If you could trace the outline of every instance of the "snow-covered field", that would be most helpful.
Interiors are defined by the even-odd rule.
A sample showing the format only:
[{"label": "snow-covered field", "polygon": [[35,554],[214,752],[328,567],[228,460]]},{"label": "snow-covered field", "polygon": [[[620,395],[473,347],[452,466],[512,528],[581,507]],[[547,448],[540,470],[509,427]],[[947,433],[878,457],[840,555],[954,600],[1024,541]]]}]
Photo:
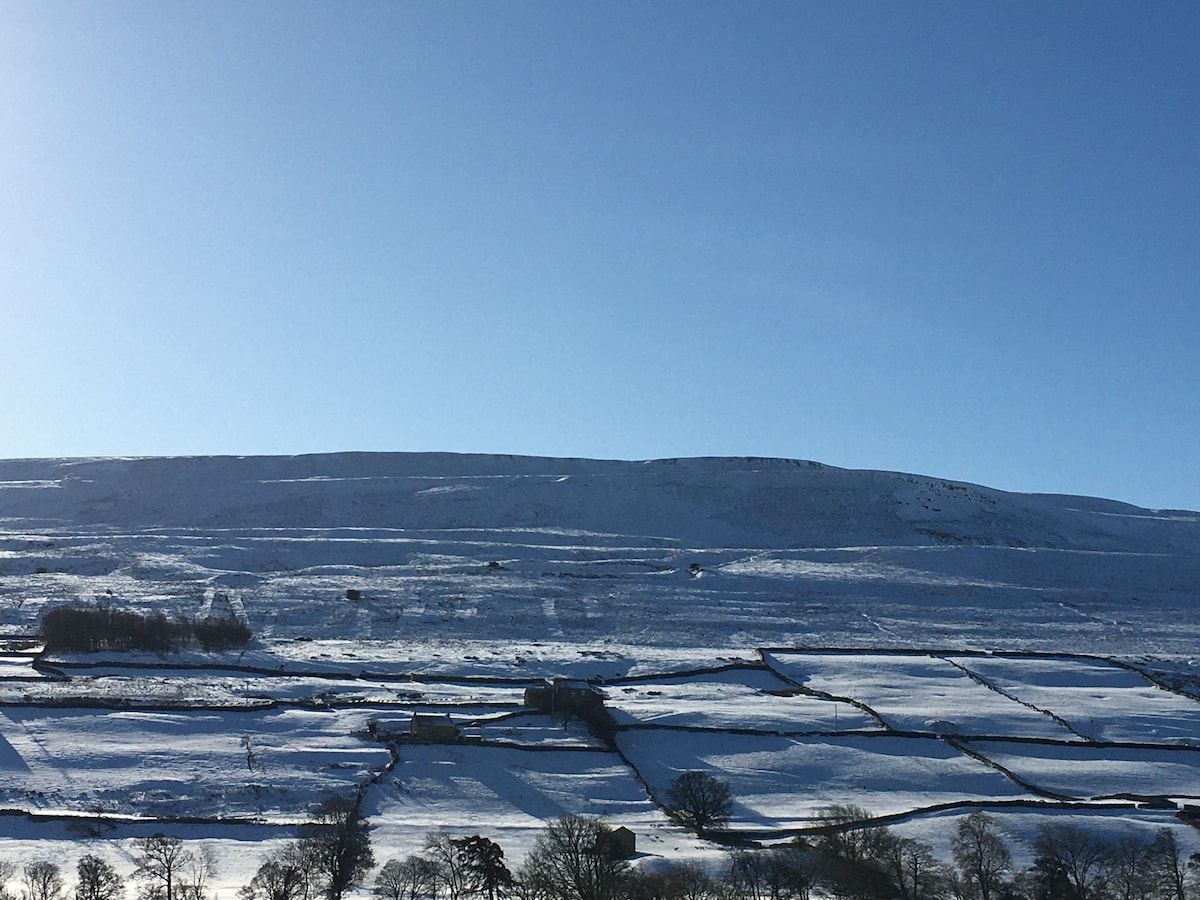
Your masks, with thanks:
[{"label": "snow-covered field", "polygon": [[607,689],[608,703],[618,723],[734,730],[745,729],[769,732],[818,732],[880,728],[876,721],[851,704],[827,700],[797,692],[794,687],[768,670],[738,668],[714,673],[700,673],[638,681]]},{"label": "snow-covered field", "polygon": [[620,735],[619,745],[657,793],[664,792],[678,771],[706,770],[728,780],[738,801],[732,822],[753,831],[814,826],[818,809],[833,804],[855,803],[880,816],[973,799],[1010,800],[1028,795],[1004,775],[936,738],[886,735],[856,735],[794,738],[738,735],[678,734],[638,730]]},{"label": "snow-covered field", "polygon": [[[0,634],[0,806],[26,815],[1,816],[0,856],[69,860],[91,848],[128,869],[131,840],[160,829],[209,844],[226,861],[217,881],[223,895],[249,879],[264,852],[287,838],[310,804],[329,793],[362,794],[379,860],[417,850],[431,828],[486,833],[518,861],[547,820],[565,812],[599,814],[634,829],[647,856],[719,856],[719,847],[675,827],[657,805],[675,774],[699,767],[729,779],[737,798],[730,829],[770,840],[809,826],[822,805],[853,802],[881,815],[917,813],[896,826],[943,847],[960,804],[989,804],[1020,836],[1044,815],[1088,816],[1147,828],[1174,822],[1169,812],[1113,805],[1119,795],[1200,796],[1200,705],[1192,655],[1200,638],[1200,513],[1146,510],[1092,498],[1020,495],[917,476],[763,459],[668,460],[640,463],[440,454],[346,454],[321,457],[0,461]],[[15,640],[33,636],[45,610],[77,603],[243,619],[256,637],[243,652],[43,657]],[[595,680],[616,723],[615,750],[574,722],[522,711],[525,688],[557,676]],[[366,733],[370,720],[400,730],[415,712],[449,713],[472,743],[387,746]],[[1096,802],[1095,809],[1054,810],[1048,794]]]},{"label": "snow-covered field", "polygon": [[1052,714],[1078,734],[1095,741],[1125,741],[1200,744],[1200,705],[1190,698],[1164,690],[1137,673],[1101,660],[982,658],[958,659],[960,664],[1008,695]]},{"label": "snow-covered field", "polygon": [[972,742],[970,747],[1023,780],[1043,790],[1069,798],[1090,799],[1125,796],[1146,797],[1158,796],[1176,798],[1190,803],[1200,799],[1200,750],[1180,747],[1126,746],[992,742]]},{"label": "snow-covered field", "polygon": [[1070,731],[1041,711],[1021,703],[972,679],[949,660],[932,656],[871,653],[795,653],[783,651],[769,655],[777,670],[808,688],[832,695],[854,698],[874,711],[890,728],[900,731],[929,731],[970,735],[996,735],[1066,739],[1073,737]]},{"label": "snow-covered field", "polygon": [[354,736],[365,729],[367,716],[362,711],[282,709],[217,712],[206,710],[170,712],[68,708],[0,707],[0,766],[7,776],[3,804],[41,811],[112,812],[156,818],[178,816],[229,817],[263,816],[282,821],[303,821],[302,812],[313,796],[349,790],[389,762],[387,749]]}]

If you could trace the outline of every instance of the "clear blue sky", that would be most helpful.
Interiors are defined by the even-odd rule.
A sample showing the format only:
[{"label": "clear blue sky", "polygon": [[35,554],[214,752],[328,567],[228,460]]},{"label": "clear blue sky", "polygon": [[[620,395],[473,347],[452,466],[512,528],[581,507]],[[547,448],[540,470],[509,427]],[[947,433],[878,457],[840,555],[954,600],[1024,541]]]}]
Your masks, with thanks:
[{"label": "clear blue sky", "polygon": [[696,455],[773,455],[924,473],[1011,489],[1096,494],[1151,506],[1200,507],[1200,3],[921,3],[483,2],[73,2],[4,0],[0,23],[0,456],[300,453],[331,450],[445,450],[626,458]]}]

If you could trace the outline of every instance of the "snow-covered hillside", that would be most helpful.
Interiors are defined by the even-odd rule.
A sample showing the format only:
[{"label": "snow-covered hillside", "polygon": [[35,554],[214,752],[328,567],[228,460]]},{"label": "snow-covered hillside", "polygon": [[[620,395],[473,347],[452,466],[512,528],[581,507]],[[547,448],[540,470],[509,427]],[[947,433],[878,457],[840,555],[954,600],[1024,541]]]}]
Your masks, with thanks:
[{"label": "snow-covered hillside", "polygon": [[433,530],[550,528],[669,538],[693,544],[782,548],[941,543],[1136,552],[1194,548],[1200,533],[1200,513],[1145,510],[1116,502],[1088,498],[1014,494],[966,484],[898,473],[847,470],[805,461],[746,458],[671,459],[634,462],[483,455],[355,453],[288,457],[217,457],[0,461],[0,507],[5,517],[121,527],[359,527]]},{"label": "snow-covered hillside", "polygon": [[[1195,600],[1200,578],[1200,513],[1152,511],[1092,498],[1016,494],[914,475],[850,470],[790,460],[714,458],[631,462],[451,454],[340,454],[295,456],[0,461],[0,628],[30,630],[46,605],[82,598],[196,611],[233,606],[261,636],[377,639],[553,639],[684,646],[830,645],[937,645],[1190,653],[1198,633]],[[359,602],[346,602],[346,590],[361,591]]]},{"label": "snow-covered hillside", "polygon": [[[351,454],[301,457],[0,461],[0,633],[0,785],[0,843],[11,858],[73,860],[87,850],[119,860],[128,875],[133,840],[163,829],[203,844],[223,859],[222,896],[247,883],[267,850],[282,846],[313,802],[332,793],[359,798],[380,860],[418,851],[431,828],[466,834],[483,828],[519,861],[547,820],[565,813],[595,814],[636,831],[642,862],[693,856],[720,866],[720,846],[690,834],[664,816],[660,803],[678,772],[702,768],[731,781],[737,797],[729,828],[742,839],[781,840],[808,830],[827,804],[858,803],[946,852],[947,819],[982,805],[1027,835],[1044,816],[1070,816],[1140,835],[1173,822],[1174,804],[1200,801],[1200,702],[1191,659],[1200,635],[1200,513],[1146,510],[1090,498],[1022,495],[916,476],[766,459],[701,459],[624,462],[435,454]],[[237,651],[36,656],[28,641],[46,610],[79,603],[244,619],[256,637]],[[525,689],[557,676],[593,679],[612,721],[611,735],[524,705]],[[429,746],[402,739],[414,713],[449,714],[460,736]]]}]

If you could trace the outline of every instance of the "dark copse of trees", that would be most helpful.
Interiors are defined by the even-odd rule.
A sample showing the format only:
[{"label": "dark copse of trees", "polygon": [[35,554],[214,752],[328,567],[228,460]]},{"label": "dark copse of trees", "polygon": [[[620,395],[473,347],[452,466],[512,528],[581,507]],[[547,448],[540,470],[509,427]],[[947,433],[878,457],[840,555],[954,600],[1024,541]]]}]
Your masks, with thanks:
[{"label": "dark copse of trees", "polygon": [[192,647],[199,647],[208,651],[218,651],[245,646],[252,637],[251,629],[235,618],[168,618],[161,611],[147,614],[103,606],[62,606],[49,611],[41,618],[40,635],[48,650],[55,652],[142,651],[162,653]]}]

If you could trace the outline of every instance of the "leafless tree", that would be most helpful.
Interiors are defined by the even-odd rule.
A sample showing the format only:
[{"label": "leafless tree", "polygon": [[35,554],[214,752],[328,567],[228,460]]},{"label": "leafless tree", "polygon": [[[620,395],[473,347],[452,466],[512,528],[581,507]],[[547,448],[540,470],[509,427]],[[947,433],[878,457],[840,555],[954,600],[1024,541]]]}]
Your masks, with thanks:
[{"label": "leafless tree", "polygon": [[456,839],[442,829],[427,833],[424,846],[424,851],[428,860],[432,863],[441,894],[448,900],[458,900],[470,893],[471,872],[467,860]]},{"label": "leafless tree", "polygon": [[239,890],[240,900],[304,900],[310,894],[309,875],[304,855],[298,852],[295,844],[289,844],[282,850],[270,856],[262,863],[250,882]]},{"label": "leafless tree", "polygon": [[75,892],[75,900],[119,900],[124,896],[125,888],[124,880],[107,861],[93,854],[87,854],[80,858],[77,864],[77,874]]},{"label": "leafless tree", "polygon": [[1158,895],[1166,900],[1186,900],[1186,884],[1188,872],[1188,865],[1178,844],[1173,830],[1168,827],[1162,827],[1156,833],[1155,838],[1148,851],[1148,874],[1157,891]]},{"label": "leafless tree", "polygon": [[47,860],[40,860],[24,865],[22,872],[23,891],[21,896],[26,900],[58,900],[62,897],[65,886],[58,864]]},{"label": "leafless tree", "polygon": [[1125,835],[1111,842],[1104,862],[1105,878],[1111,900],[1150,900],[1154,896],[1151,872],[1151,843],[1136,835]]},{"label": "leafless tree", "polygon": [[859,863],[880,859],[886,851],[890,836],[886,827],[877,824],[872,825],[873,814],[864,808],[853,804],[837,804],[825,807],[818,812],[818,821],[825,831],[818,840],[818,847],[826,853],[853,862]]},{"label": "leafless tree", "polygon": [[728,822],[733,807],[733,796],[728,782],[703,771],[689,771],[681,773],[672,783],[664,796],[665,806],[671,815],[687,827],[695,829],[699,832],[724,825]]},{"label": "leafless tree", "polygon": [[436,863],[417,855],[410,855],[403,860],[393,859],[386,862],[377,874],[374,882],[373,893],[381,900],[433,900],[437,897],[438,873]]},{"label": "leafless tree", "polygon": [[815,869],[822,884],[835,896],[847,898],[890,898],[896,891],[887,870],[888,859],[897,840],[885,826],[871,823],[873,816],[864,808],[854,805],[831,805],[819,811],[818,819],[823,828],[814,848]]},{"label": "leafless tree", "polygon": [[367,823],[360,815],[356,804],[352,801],[332,796],[313,808],[309,822],[301,827],[301,847],[311,861],[327,900],[340,900],[347,889],[360,883],[374,863]]},{"label": "leafless tree", "polygon": [[882,860],[884,869],[893,885],[900,900],[928,900],[943,895],[947,880],[946,870],[933,855],[932,848],[922,842],[909,838],[900,838],[890,843]]},{"label": "leafless tree", "polygon": [[210,850],[206,847],[201,847],[195,850],[188,850],[181,866],[178,892],[181,900],[205,900],[210,879],[216,872],[215,860]]},{"label": "leafless tree", "polygon": [[960,891],[967,900],[994,900],[1008,881],[1012,868],[1011,854],[992,817],[981,811],[975,811],[963,818],[959,823],[952,845],[952,854],[958,870]]},{"label": "leafless tree", "polygon": [[523,884],[522,891],[526,896],[554,897],[560,900],[618,900],[622,895],[622,884],[629,865],[626,861],[615,856],[608,850],[608,827],[600,819],[577,815],[566,815],[551,822],[537,838],[534,848],[526,858],[518,880]]},{"label": "leafless tree", "polygon": [[739,900],[808,900],[814,881],[814,874],[807,848],[787,845],[763,850],[736,850],[731,853],[726,886],[730,896]]},{"label": "leafless tree", "polygon": [[15,864],[7,860],[0,860],[0,900],[12,900],[12,895],[8,889],[8,884],[13,878],[17,872],[17,868]]},{"label": "leafless tree", "polygon": [[1034,843],[1035,865],[1048,872],[1059,873],[1065,881],[1068,900],[1095,900],[1104,892],[1105,862],[1110,852],[1107,842],[1077,825],[1066,823],[1046,825],[1040,828]]},{"label": "leafless tree", "polygon": [[132,876],[142,883],[138,894],[145,900],[184,900],[179,888],[184,867],[190,859],[191,855],[180,838],[159,834],[135,841],[137,867]]},{"label": "leafless tree", "polygon": [[734,900],[733,896],[725,890],[725,885],[713,880],[701,867],[693,863],[685,864],[671,864],[640,869],[631,868],[624,878],[624,900]]}]

